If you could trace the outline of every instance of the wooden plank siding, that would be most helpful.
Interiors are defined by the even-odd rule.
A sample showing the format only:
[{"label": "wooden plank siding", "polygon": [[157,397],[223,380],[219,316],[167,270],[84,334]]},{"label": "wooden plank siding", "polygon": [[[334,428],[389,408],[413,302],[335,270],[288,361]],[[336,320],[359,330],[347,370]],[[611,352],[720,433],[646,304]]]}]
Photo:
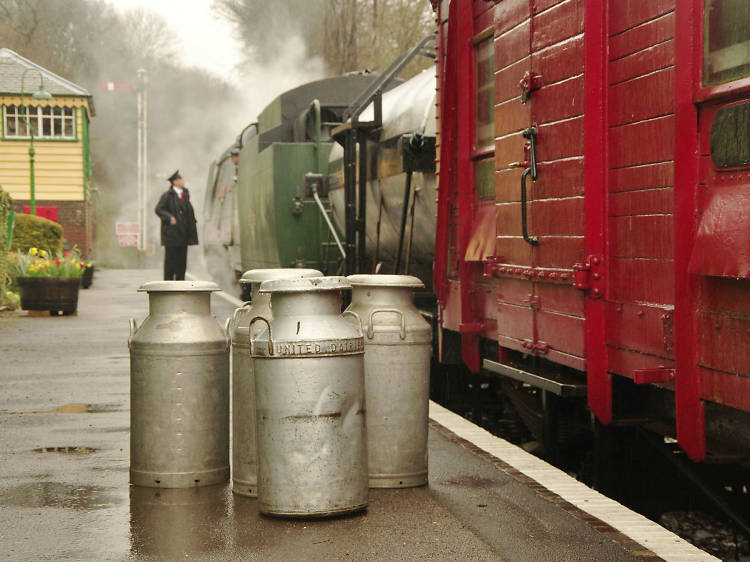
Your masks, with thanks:
[{"label": "wooden plank siding", "polygon": [[609,371],[632,378],[634,369],[663,365],[670,366],[674,358],[672,336],[672,313],[674,306],[674,232],[673,209],[674,129],[674,0],[656,0],[652,2],[624,2],[609,0],[608,104],[609,148],[608,211],[609,275],[607,311],[607,339]]},{"label": "wooden plank siding", "polygon": [[[84,109],[88,110],[88,103],[84,98],[64,97],[56,97],[51,100],[33,100],[33,105],[46,106],[76,107],[76,140],[51,140],[35,139],[35,195],[38,203],[46,200],[65,201],[81,201],[85,199],[84,175],[84,149],[83,142],[84,122]],[[30,143],[28,139],[10,139],[0,138],[0,184],[15,200],[26,200],[30,198],[29,179],[29,156],[28,151]],[[0,96],[1,106],[20,104],[20,96]]]}]

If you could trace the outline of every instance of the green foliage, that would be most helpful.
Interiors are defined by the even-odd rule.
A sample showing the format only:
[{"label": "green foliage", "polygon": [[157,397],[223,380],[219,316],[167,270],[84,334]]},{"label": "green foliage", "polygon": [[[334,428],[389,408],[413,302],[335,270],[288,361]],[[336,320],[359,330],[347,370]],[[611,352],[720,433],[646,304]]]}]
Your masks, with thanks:
[{"label": "green foliage", "polygon": [[14,251],[19,250],[25,253],[34,247],[44,249],[54,254],[61,253],[63,248],[63,230],[60,224],[38,216],[23,214],[16,214],[14,233],[11,248]]},{"label": "green foliage", "polygon": [[0,308],[6,307],[13,308],[17,307],[17,299],[12,298],[16,295],[8,290],[9,274],[9,266],[7,249],[7,220],[11,210],[12,200],[7,192],[0,187]]}]

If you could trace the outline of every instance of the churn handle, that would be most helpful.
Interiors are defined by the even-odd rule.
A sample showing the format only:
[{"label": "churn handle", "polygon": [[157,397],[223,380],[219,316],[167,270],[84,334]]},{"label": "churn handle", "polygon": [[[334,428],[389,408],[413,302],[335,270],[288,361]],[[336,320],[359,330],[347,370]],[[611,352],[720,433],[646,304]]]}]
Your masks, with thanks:
[{"label": "churn handle", "polygon": [[357,321],[360,328],[360,333],[363,337],[363,332],[361,319],[357,313],[353,311],[349,310],[345,310],[342,314],[342,316],[346,316],[348,314],[353,316]]},{"label": "churn handle", "polygon": [[387,312],[396,313],[400,315],[401,322],[400,333],[400,337],[402,340],[406,339],[405,317],[402,311],[397,309],[391,308],[378,308],[374,309],[370,312],[367,333],[368,339],[372,339],[374,337],[374,333],[373,318],[376,313]]},{"label": "churn handle", "polygon": [[268,355],[273,355],[273,349],[272,332],[271,323],[265,318],[261,316],[257,316],[252,318],[249,324],[248,329],[248,336],[250,341],[251,355],[253,355],[254,340],[252,336],[252,325],[258,320],[265,322],[268,328],[269,333],[268,348]]},{"label": "churn handle", "polygon": [[128,348],[130,348],[132,339],[135,334],[137,330],[137,323],[135,319],[136,318],[131,317],[129,320],[130,334],[129,332],[128,343]]}]

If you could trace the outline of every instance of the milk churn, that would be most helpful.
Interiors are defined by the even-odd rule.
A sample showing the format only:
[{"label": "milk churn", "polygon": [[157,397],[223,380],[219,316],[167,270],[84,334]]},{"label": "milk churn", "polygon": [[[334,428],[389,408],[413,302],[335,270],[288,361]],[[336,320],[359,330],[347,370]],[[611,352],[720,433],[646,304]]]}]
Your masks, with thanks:
[{"label": "milk churn", "polygon": [[145,284],[138,290],[149,294],[149,314],[139,328],[131,318],[131,335],[129,341],[131,368],[131,450],[130,482],[135,485],[153,487],[176,488],[208,485],[228,481],[229,474],[229,341],[210,312],[210,293],[220,288],[213,283],[198,281],[159,281]]},{"label": "milk churn", "polygon": [[352,288],[344,277],[320,277],[303,279],[263,282],[259,292],[271,294],[272,322],[259,316],[252,318],[251,323],[261,322],[267,328],[251,342],[256,386],[259,510],[265,514],[281,516],[328,516],[360,510],[367,506],[367,461],[365,423],[363,337],[358,323],[341,315],[342,291]]},{"label": "milk churn", "polygon": [[353,287],[352,301],[347,311],[355,312],[361,320],[365,344],[365,380],[367,411],[369,486],[375,488],[393,488],[419,486],[427,483],[427,448],[429,385],[431,346],[431,328],[413,304],[413,290],[425,286],[418,278],[404,275],[352,275],[347,278]]},{"label": "milk churn", "polygon": [[[287,279],[322,276],[320,271],[312,269],[293,269],[255,269],[246,272],[240,280],[244,294],[249,294],[251,300],[235,310],[230,326],[232,358],[232,489],[234,493],[253,497],[257,496],[256,424],[255,419],[255,384],[250,353],[250,342],[249,327],[250,321],[255,315],[271,320],[270,295],[259,293],[260,284],[264,281],[274,279]],[[258,321],[253,328],[255,336],[262,330],[263,325]]]}]

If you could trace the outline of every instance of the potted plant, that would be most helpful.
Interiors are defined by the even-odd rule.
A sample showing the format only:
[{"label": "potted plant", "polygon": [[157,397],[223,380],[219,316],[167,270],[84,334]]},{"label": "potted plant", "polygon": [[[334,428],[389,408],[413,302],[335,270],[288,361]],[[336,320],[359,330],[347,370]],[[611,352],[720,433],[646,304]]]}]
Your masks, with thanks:
[{"label": "potted plant", "polygon": [[80,279],[84,272],[85,264],[81,262],[80,255],[77,250],[53,255],[48,251],[33,247],[25,254],[18,251],[13,261],[15,282],[21,293],[21,306],[24,310],[49,311],[53,315],[67,315],[76,313],[80,283]]},{"label": "potted plant", "polygon": [[94,266],[92,263],[88,262],[84,265],[81,281],[81,287],[84,289],[89,289],[93,282]]}]

